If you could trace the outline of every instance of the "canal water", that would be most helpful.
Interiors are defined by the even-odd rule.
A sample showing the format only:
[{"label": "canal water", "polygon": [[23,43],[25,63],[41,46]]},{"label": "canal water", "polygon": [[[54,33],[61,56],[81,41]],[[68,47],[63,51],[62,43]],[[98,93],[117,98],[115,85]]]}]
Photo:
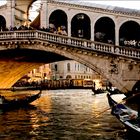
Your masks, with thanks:
[{"label": "canal water", "polygon": [[[110,113],[109,107],[105,93],[103,94],[93,95],[92,91],[87,89],[83,90],[78,89],[76,90],[52,90],[48,91],[46,90],[42,92],[41,98],[36,101],[32,103],[32,105],[27,108],[18,109],[5,112],[0,112],[0,140],[130,140],[136,140],[136,138],[130,136],[123,125],[113,116]],[[119,102],[125,96],[121,95],[113,95],[113,98]]]}]

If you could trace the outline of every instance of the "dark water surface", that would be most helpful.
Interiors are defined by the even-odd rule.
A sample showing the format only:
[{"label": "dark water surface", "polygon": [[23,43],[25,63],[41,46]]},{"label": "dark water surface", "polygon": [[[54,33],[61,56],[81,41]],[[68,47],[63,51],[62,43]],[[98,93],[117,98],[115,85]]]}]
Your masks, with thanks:
[{"label": "dark water surface", "polygon": [[[92,95],[92,90],[53,90],[47,91],[43,91],[41,98],[36,101],[30,106],[28,108],[24,108],[0,113],[0,140],[127,140],[129,139],[136,140],[136,138],[131,138],[125,130],[124,126],[113,116],[110,113],[110,112],[106,96],[106,94]],[[120,101],[125,96],[121,95],[114,95],[114,100]]]}]

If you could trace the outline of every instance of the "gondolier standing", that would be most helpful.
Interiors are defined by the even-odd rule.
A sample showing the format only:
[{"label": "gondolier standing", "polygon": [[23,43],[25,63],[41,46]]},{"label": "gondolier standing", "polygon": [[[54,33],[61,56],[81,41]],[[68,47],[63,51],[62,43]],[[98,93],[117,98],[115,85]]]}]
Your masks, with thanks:
[{"label": "gondolier standing", "polygon": [[4,97],[0,95],[0,104],[4,104],[3,103],[5,99]]},{"label": "gondolier standing", "polygon": [[3,102],[0,94],[0,104],[4,103]]}]

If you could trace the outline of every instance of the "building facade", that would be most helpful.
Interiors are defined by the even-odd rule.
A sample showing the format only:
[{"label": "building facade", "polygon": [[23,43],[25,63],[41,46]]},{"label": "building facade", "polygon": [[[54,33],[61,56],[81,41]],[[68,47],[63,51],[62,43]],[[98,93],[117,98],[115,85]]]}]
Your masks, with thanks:
[{"label": "building facade", "polygon": [[92,70],[86,66],[78,62],[71,60],[67,60],[65,61],[58,62],[52,63],[51,62],[50,67],[52,71],[51,79],[59,80],[60,79],[93,79],[93,75],[94,75],[96,74],[92,71],[94,70]]},{"label": "building facade", "polygon": [[41,66],[37,69],[34,69],[27,74],[28,78],[29,77],[31,78],[27,81],[30,82],[37,82],[45,80],[50,80],[50,76],[51,72],[50,65],[48,64],[46,64]]}]

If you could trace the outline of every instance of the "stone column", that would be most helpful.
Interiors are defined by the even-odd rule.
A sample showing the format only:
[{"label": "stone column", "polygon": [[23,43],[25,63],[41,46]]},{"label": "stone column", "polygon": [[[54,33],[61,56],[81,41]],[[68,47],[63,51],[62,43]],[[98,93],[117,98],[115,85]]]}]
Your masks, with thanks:
[{"label": "stone column", "polygon": [[115,45],[119,46],[119,30],[117,26],[115,28]]},{"label": "stone column", "polygon": [[67,21],[69,22],[67,23],[68,25],[67,24],[68,28],[67,26],[68,37],[71,37],[71,18],[70,20],[69,15]]},{"label": "stone column", "polygon": [[7,12],[9,12],[8,17],[9,15],[9,21],[7,25],[9,29],[10,26],[14,27],[15,25],[14,21],[15,22],[14,18],[15,19],[14,15],[15,17],[15,0],[9,0],[7,1],[7,5],[8,9]]},{"label": "stone column", "polygon": [[90,18],[91,20],[91,25],[90,23],[91,29],[91,41],[94,41],[94,29],[95,23],[92,18]]},{"label": "stone column", "polygon": [[45,27],[46,28],[47,27],[49,23],[48,12],[48,1],[47,0],[43,1],[45,0],[41,0],[41,4],[40,15],[40,27]]}]

